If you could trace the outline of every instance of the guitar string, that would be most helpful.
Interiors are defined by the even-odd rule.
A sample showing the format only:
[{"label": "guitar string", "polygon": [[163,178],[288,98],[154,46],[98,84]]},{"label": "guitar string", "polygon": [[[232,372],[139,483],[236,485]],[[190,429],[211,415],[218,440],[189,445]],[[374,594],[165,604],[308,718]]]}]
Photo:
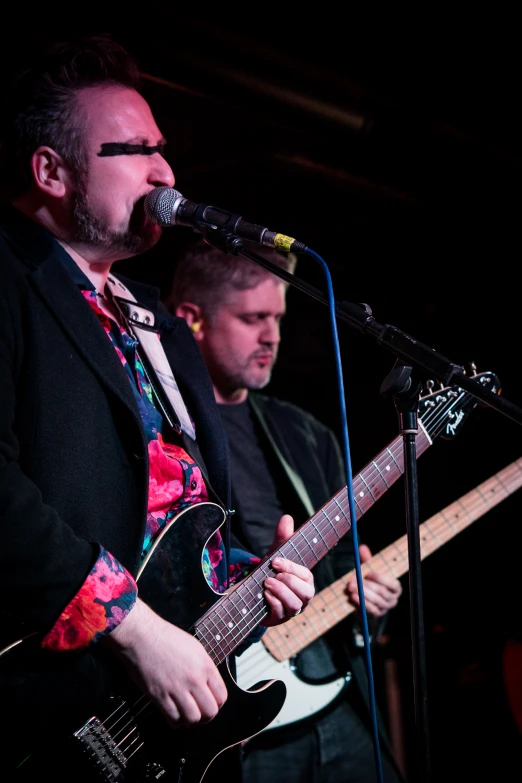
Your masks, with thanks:
[{"label": "guitar string", "polygon": [[[235,641],[238,635],[238,630],[237,623],[233,623],[233,634],[228,633],[222,634],[221,633],[215,634],[209,637],[210,632],[204,620],[200,624],[203,629],[203,635],[202,633],[203,640],[209,644],[211,649],[224,649],[224,641],[230,649],[230,643]],[[328,511],[333,502],[340,506],[342,512],[346,517],[345,510],[338,500],[339,496],[344,494],[342,489],[334,498],[334,500],[326,504],[319,514],[320,517],[321,512],[327,519],[330,526],[327,530],[327,535],[334,531],[335,537],[339,536],[329,517]],[[218,612],[219,607],[215,606],[210,612],[210,614],[205,618],[207,622],[214,622],[216,628],[216,624],[212,617],[219,613]],[[250,630],[250,624],[243,623],[239,630]],[[241,609],[244,614],[249,610],[249,603],[245,600],[245,606]],[[249,584],[248,583],[250,578],[246,578],[242,592],[244,592],[244,587],[249,588]],[[392,450],[388,448],[388,451],[396,463],[395,456]],[[314,515],[311,520],[313,524],[318,521],[317,516],[319,515]],[[364,508],[363,510],[358,502],[358,504],[360,513],[364,513]],[[371,492],[371,498],[372,502],[375,502],[375,498]],[[394,449],[398,445],[396,440],[393,445]],[[382,471],[378,469],[379,475],[382,475]],[[373,462],[376,463],[378,468],[378,459]],[[327,542],[326,548],[329,549],[328,544],[331,542]],[[239,597],[244,599],[240,592]],[[344,502],[344,497],[340,499]],[[428,414],[427,419],[431,418]],[[257,612],[256,617],[259,616]],[[371,482],[374,479],[370,479]],[[453,404],[449,406],[452,407]],[[322,536],[324,542],[324,537]],[[230,626],[230,621],[228,625]]]},{"label": "guitar string", "polygon": [[[521,458],[427,521],[420,527],[422,554],[423,559],[463,530],[482,515],[502,501],[522,485],[522,458]],[[265,637],[262,645],[256,645],[260,661],[264,660],[267,665],[265,647],[271,655],[276,651],[280,657],[275,656],[276,661],[287,660],[350,614],[352,608],[346,601],[343,587],[348,574],[335,582],[323,591],[329,595],[329,599],[327,613],[331,616],[338,614],[337,621],[327,620],[315,598],[308,615],[301,620],[298,637],[293,632],[293,628],[287,629],[284,639],[280,638],[278,643],[272,638],[268,644]],[[381,563],[381,569],[398,577],[407,571],[402,567],[406,561],[406,537],[403,536],[372,558],[372,564]],[[255,667],[254,651],[251,651],[248,661]],[[272,628],[271,632],[275,637],[280,628]],[[242,667],[246,677],[249,669]]]},{"label": "guitar string", "polygon": [[[421,532],[422,558],[426,557],[457,534],[465,529],[473,522],[508,496],[522,485],[522,459],[495,476],[443,510],[422,525]],[[372,559],[372,561],[383,563],[386,571],[397,577],[405,573],[404,565],[407,561],[407,537],[403,536]],[[328,610],[331,615],[336,611],[331,604],[337,602],[341,619],[351,612],[339,585],[344,582],[345,577],[336,582],[327,589],[333,597]],[[305,620],[308,627],[306,635],[308,644],[323,634],[314,627],[314,612],[319,611],[312,606],[310,616]],[[285,658],[289,657],[296,652],[294,648]],[[335,623],[328,622],[327,629],[331,628]],[[513,478],[513,468],[515,468],[517,475]]]},{"label": "guitar string", "polygon": [[[518,483],[513,481],[508,488],[502,483],[503,473],[489,479],[487,483],[495,482],[496,486],[489,488],[492,497],[481,496],[482,485],[421,525],[421,542],[423,550],[422,557],[426,557],[493,507],[522,485],[522,459],[518,471]],[[407,538],[403,536],[372,558],[373,568],[378,561],[384,565],[380,570],[397,577],[406,572],[404,565],[407,561]],[[336,621],[323,622],[327,631],[353,611],[354,607],[347,603],[345,595],[340,589],[340,584],[344,584],[348,574],[326,589],[333,600],[329,601],[328,613],[332,616],[339,612]],[[256,650],[250,654],[247,667],[243,668],[245,679],[253,668],[259,678],[273,666],[267,659],[267,650],[261,645],[256,645]],[[323,634],[324,629],[318,629],[315,614],[320,610],[312,606],[310,616],[300,622],[308,628],[302,635],[306,640],[306,646]],[[290,653],[286,652],[282,660],[286,660],[297,652],[292,648]],[[452,519],[457,519],[461,526],[456,527]],[[460,512],[448,510],[460,507]]]},{"label": "guitar string", "polygon": [[[425,557],[446,541],[451,539],[455,534],[462,531],[477,518],[506,497],[522,484],[522,458],[517,471],[519,480],[516,486],[512,478],[508,487],[503,484],[502,479],[505,473],[506,469],[496,476],[488,480],[489,485],[494,482],[496,486],[492,487],[489,492],[494,492],[498,486],[504,493],[497,492],[497,496],[492,500],[485,496],[481,497],[480,492],[484,485],[482,485],[467,495],[472,495],[472,501],[466,495],[425,523],[427,527],[423,527],[423,539],[426,543],[427,534],[431,534],[436,540],[437,546],[424,554]],[[448,509],[458,506],[462,509],[462,514],[454,513],[458,517],[463,514],[468,518],[461,521],[462,526],[456,530],[446,517]],[[406,562],[405,536],[393,543],[401,554],[402,566]],[[258,679],[263,677],[263,673],[270,671],[270,666],[259,665],[256,672]],[[384,559],[389,574],[394,572],[394,567],[387,562],[382,552],[374,557]],[[446,535],[441,541],[440,532]],[[387,547],[385,552],[393,547]]]},{"label": "guitar string", "polygon": [[[246,621],[246,625],[242,633],[238,633],[238,628],[234,627],[235,638],[230,634],[225,632],[223,636],[219,641],[222,642],[226,641],[230,647],[231,638],[234,642],[234,645],[230,648],[230,652],[237,647],[237,638],[243,639],[245,631],[251,632],[252,628],[257,626],[262,618],[268,613],[268,611],[265,605],[251,608],[247,608],[247,613],[250,612],[250,619]],[[436,432],[439,427],[443,428],[443,423],[448,417],[448,410],[444,410],[444,404],[441,411],[438,407],[431,410],[428,408],[424,411],[421,418],[421,422],[426,429],[433,426],[432,433],[439,434]],[[399,474],[398,478],[402,473],[402,469],[396,461],[394,452],[391,450],[396,448],[397,445],[401,445],[402,449],[402,439],[398,438],[391,445],[385,449],[383,453],[372,462],[367,475],[368,480],[372,482],[378,475],[383,482],[386,488],[388,488],[387,482],[384,479],[384,477],[379,468],[377,461],[387,453],[391,456],[397,467]],[[137,715],[141,714],[144,710],[152,707],[151,701],[143,693],[134,703],[132,706],[132,712],[123,704],[122,706],[125,710],[125,714],[129,716],[129,720],[125,726],[129,725],[135,714]],[[105,724],[112,719],[119,710],[119,708],[103,721],[103,725],[110,734],[113,731],[118,722],[123,718],[119,717],[115,724],[106,726]],[[449,405],[446,402],[446,406],[449,407],[449,413],[455,407],[465,393],[458,395]],[[320,516],[322,510],[315,515],[302,527],[307,527],[311,524],[315,525],[317,516]],[[263,563],[261,563],[255,573],[257,575],[261,569],[265,577],[274,573],[270,569],[268,573],[263,570]],[[220,605],[209,610],[209,614],[215,614],[223,609],[221,605]],[[196,631],[199,631],[199,627],[205,623],[209,618],[206,616],[205,621],[201,620],[195,625]],[[449,394],[450,390],[441,389],[436,395],[441,397],[446,394]],[[216,650],[211,648],[208,654],[215,653],[211,656],[215,659],[219,656],[216,655]],[[347,486],[334,496],[335,498],[347,491]],[[362,509],[360,504],[356,503],[360,514],[363,514],[366,509]],[[233,596],[224,596],[220,599],[218,599],[218,604],[223,601],[223,598],[227,598],[228,602]],[[248,580],[255,581],[253,578],[254,574],[245,578],[245,582]],[[126,736],[117,746],[120,751],[121,749],[121,745],[127,738]],[[243,587],[243,583],[233,595],[237,601],[236,593]],[[284,544],[279,551],[283,554],[286,550]],[[419,430],[419,435],[425,435],[421,427]],[[333,503],[333,499],[326,504],[327,507],[331,503]],[[219,649],[223,648],[223,644],[219,644]],[[376,469],[373,473],[373,465],[375,465]],[[310,542],[307,542],[309,548],[311,548]],[[139,706],[140,708],[138,712],[135,711]],[[436,420],[434,425],[432,419]],[[360,477],[358,475],[356,479],[357,481]],[[331,526],[331,520],[328,521]],[[202,643],[207,640],[203,639]],[[337,532],[336,537],[338,538]],[[254,610],[255,614],[252,613]]]},{"label": "guitar string", "polygon": [[[423,548],[422,558],[426,557],[467,527],[484,514],[511,494],[522,485],[522,459],[504,469],[421,525],[421,540]],[[397,577],[408,571],[404,567],[408,561],[406,536],[403,536],[372,558],[374,568],[377,561],[385,564],[380,570]],[[328,612],[334,620],[327,623],[327,629],[331,628],[351,613],[355,608],[347,603],[345,593],[340,591],[340,584],[344,585],[348,574],[341,578],[327,589],[333,600],[329,602]],[[255,673],[258,681],[273,668],[273,658],[263,645],[255,645],[254,651],[250,653],[247,666],[241,667],[245,683]],[[321,636],[325,632],[315,628],[313,617],[300,621],[308,625],[307,645]],[[456,527],[450,520],[455,519],[460,523],[460,527]],[[340,605],[339,617],[336,613],[335,603]],[[394,548],[397,553],[394,557],[390,555]],[[515,466],[517,475],[513,477],[512,473]],[[462,510],[460,512],[453,510],[458,507]]]},{"label": "guitar string", "polygon": [[[266,607],[258,607],[256,611],[255,615],[252,615],[252,610],[250,610],[250,616],[253,622],[248,622],[242,625],[246,625],[246,629],[250,632],[250,627],[254,621],[257,625],[257,619],[262,619],[263,614],[266,614]],[[398,441],[394,441],[391,448],[389,447],[385,450],[385,454],[389,454],[392,458],[398,468],[400,467],[395,458],[393,449],[398,445]],[[384,475],[379,468],[379,458],[378,458],[372,462],[372,469],[374,463],[376,467],[375,475],[379,475],[382,481]],[[234,629],[235,639],[232,640],[234,641],[238,638],[243,638],[242,630],[245,630],[240,628],[236,625]],[[140,704],[146,700],[145,695],[141,695],[133,707],[137,708]],[[150,700],[147,700],[145,704],[142,705],[140,712],[141,712],[148,707],[151,706]],[[129,718],[128,724],[133,716],[128,712]],[[360,513],[364,513],[360,507],[360,504],[358,504]],[[428,420],[431,418],[428,413],[426,417]],[[227,639],[227,644],[230,645],[230,639]],[[109,727],[108,731],[113,731],[113,728]],[[263,570],[264,577],[268,574]],[[217,607],[218,612],[223,607]],[[226,613],[228,617],[231,617],[230,613]],[[121,741],[118,746],[119,748],[121,745]],[[341,510],[344,511],[344,510],[341,505]],[[243,610],[246,607],[242,607]],[[426,423],[429,424],[429,421]],[[211,613],[215,614],[216,612]]]},{"label": "guitar string", "polygon": [[[220,633],[216,635],[210,640],[207,633],[207,637],[205,640],[210,644],[211,648],[216,646],[216,641],[218,644],[218,649],[224,649],[223,641],[223,637]],[[328,509],[331,504],[327,503],[322,511],[327,518],[329,523],[331,523],[328,514]],[[230,647],[231,635],[234,642],[236,640],[230,633],[224,637],[228,644],[228,647]],[[394,453],[391,449],[387,449],[394,460],[396,462]],[[243,628],[249,630],[250,626],[249,624],[243,624]],[[359,512],[364,513],[365,509],[362,509],[359,504]],[[237,626],[234,630],[235,636],[237,639]],[[338,495],[336,495],[333,502],[337,502]],[[455,399],[450,407],[455,407]],[[375,502],[375,498],[372,492],[372,501]],[[335,531],[337,537],[337,533],[332,525],[329,526]],[[394,449],[397,444],[397,440],[393,445]],[[259,611],[258,613],[256,609],[256,617],[260,616],[259,615]],[[344,513],[344,509],[341,505],[341,509]],[[317,518],[315,516],[311,519],[315,520]],[[203,633],[203,638],[205,638],[205,633]],[[430,419],[429,414],[426,418]],[[458,394],[455,394],[455,397],[458,397]],[[379,470],[380,475],[383,472]],[[377,460],[373,461],[377,463]],[[341,489],[341,495],[343,492]],[[204,623],[202,623],[202,624],[204,628]],[[235,647],[232,645],[232,649]],[[242,610],[245,612],[245,609]],[[248,602],[247,605],[248,608]]]},{"label": "guitar string", "polygon": [[[288,638],[288,629],[281,628],[279,629],[273,629],[273,636],[276,637],[279,631],[280,642],[279,647],[274,638],[271,645],[272,650],[280,652],[280,659],[282,660],[286,657],[288,657],[287,648],[291,642],[284,640]],[[394,450],[401,440],[397,439],[392,445],[392,449],[389,449],[390,455],[393,459],[395,455]],[[359,513],[357,516],[358,519],[372,504],[366,503],[366,507],[362,509],[362,504],[359,504]],[[438,428],[440,430],[445,418],[446,418],[447,410],[446,410],[443,417],[440,422],[436,422],[436,426],[434,427],[434,431]],[[430,420],[430,416],[424,416],[421,420],[424,425],[428,425],[426,430],[429,430]],[[364,481],[365,486],[369,486],[370,490],[373,489],[372,484],[372,478],[370,478],[369,482]],[[399,476],[395,473],[390,476],[393,484]],[[371,493],[373,503],[377,500],[380,494],[375,497],[373,491]],[[363,479],[364,476],[368,475],[364,470],[358,478]],[[357,478],[354,482],[354,493],[359,489],[356,485]],[[386,481],[383,473],[383,477],[386,487],[390,486],[389,482]],[[306,639],[306,632],[301,631],[303,639]],[[459,404],[461,399],[460,397],[453,402]],[[401,476],[402,474],[403,466],[401,464],[400,469]],[[419,438],[417,438],[417,446],[419,446]],[[421,428],[418,432],[422,432]],[[328,630],[327,626],[324,630]],[[451,408],[455,407],[453,404]],[[424,420],[428,418],[428,421]],[[377,460],[373,461],[377,463]],[[379,488],[377,485],[377,491]],[[394,459],[396,463],[398,462]]]},{"label": "guitar string", "polygon": [[[234,627],[233,634],[227,633],[223,634],[219,633],[211,638],[208,637],[209,629],[205,627],[205,622],[200,623],[203,627],[203,639],[209,644],[211,649],[215,652],[215,649],[223,650],[225,641],[230,648],[230,642],[235,641],[234,634],[237,638],[237,627]],[[326,517],[330,526],[327,530],[327,535],[333,533],[338,539],[338,534],[329,517],[328,510],[332,514],[331,507],[335,501],[340,507],[342,512],[346,516],[345,510],[341,504],[337,500],[344,492],[347,488],[343,489],[328,503],[323,508],[320,512],[312,517],[310,521],[313,524],[319,520],[316,518],[322,514]],[[391,449],[387,449],[393,460],[397,463],[395,459],[395,455]],[[245,601],[246,606],[242,610],[244,614],[249,608],[248,602]],[[210,611],[210,615],[215,614],[218,607],[214,607]],[[250,630],[250,625],[243,623],[243,629]],[[395,441],[392,445],[393,449],[398,445],[398,441]],[[245,586],[248,588],[248,581],[252,577],[247,577]],[[358,502],[360,513],[365,513]],[[207,616],[206,620],[212,621],[212,616]],[[371,497],[372,501],[375,502],[375,498],[372,492]],[[450,404],[450,408],[454,406],[454,401]],[[242,585],[240,589],[237,592],[245,587]],[[243,598],[240,592],[239,598]],[[378,470],[380,476],[382,471]],[[321,535],[323,542],[325,538]],[[427,418],[430,419],[430,415],[428,414]],[[304,529],[308,526],[305,524]],[[292,540],[296,540],[294,536]],[[344,496],[341,500],[344,501]],[[205,630],[207,634],[205,637]],[[373,461],[377,463],[377,460]],[[371,482],[374,479],[370,479]],[[335,541],[331,542],[335,544]],[[244,589],[241,591],[244,592]]]},{"label": "guitar string", "polygon": [[[216,606],[205,619],[206,620],[199,623],[200,627],[199,629],[202,640],[208,644],[212,653],[217,649],[225,656],[236,646],[237,639],[251,630],[252,622],[237,623],[237,619],[233,622],[229,619],[228,626],[232,631],[221,634],[221,627],[214,619],[217,615],[222,622],[223,618],[220,614],[221,607]],[[376,471],[371,476],[372,470],[367,473],[370,484],[365,483],[369,490],[371,502],[372,506],[376,499],[372,491],[371,487],[376,475],[380,477],[388,488],[388,483],[385,478],[385,473],[380,469],[379,462],[379,457],[373,463],[376,467]],[[256,614],[252,616],[252,608],[242,594],[236,597],[244,602],[241,612],[246,615],[250,610],[250,616],[249,621],[253,616],[256,621],[260,615],[259,610],[256,609]],[[333,532],[335,537],[339,537],[337,531],[331,521],[328,512],[330,504],[327,503],[320,513],[326,516],[329,526],[327,529],[327,535]],[[402,468],[395,458],[395,454],[392,448],[388,448],[387,451],[399,469],[399,474],[393,477],[394,482],[401,474]],[[316,527],[316,529],[325,544],[325,549],[328,550],[335,541],[329,541],[325,540],[320,529]],[[347,512],[337,498],[341,496],[337,494],[331,502],[338,505],[344,516]],[[357,501],[358,508],[360,513],[364,513],[366,509],[362,507],[361,503]],[[210,622],[218,632],[216,634],[207,627]],[[243,590],[248,589],[252,593],[248,579],[247,580]],[[227,618],[233,618],[232,612],[225,612]],[[360,482],[365,480],[362,473],[358,478]],[[428,413],[424,418],[431,419],[429,408]],[[393,448],[396,448],[400,440],[393,443]],[[312,517],[312,525],[317,521],[316,517]],[[262,597],[260,593],[256,594],[258,599]],[[340,500],[344,502],[344,496]],[[309,548],[313,551],[309,542]],[[459,396],[456,392],[454,396]],[[265,571],[264,576],[268,575]],[[368,498],[365,503],[368,504]],[[200,632],[202,627],[203,633]]]}]

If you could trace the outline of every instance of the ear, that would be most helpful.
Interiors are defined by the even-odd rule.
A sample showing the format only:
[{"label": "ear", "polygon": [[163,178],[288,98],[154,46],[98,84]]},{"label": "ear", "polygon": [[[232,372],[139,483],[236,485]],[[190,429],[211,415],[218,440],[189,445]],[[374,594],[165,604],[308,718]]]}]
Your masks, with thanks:
[{"label": "ear", "polygon": [[69,177],[68,170],[61,156],[56,153],[51,147],[43,146],[37,149],[33,154],[31,160],[31,165],[34,181],[39,190],[54,198],[61,198],[66,194],[69,182]]},{"label": "ear", "polygon": [[188,302],[181,302],[175,309],[175,314],[180,317],[184,318],[188,324],[196,340],[202,339],[204,332],[204,320],[201,314],[201,310],[198,305]]}]

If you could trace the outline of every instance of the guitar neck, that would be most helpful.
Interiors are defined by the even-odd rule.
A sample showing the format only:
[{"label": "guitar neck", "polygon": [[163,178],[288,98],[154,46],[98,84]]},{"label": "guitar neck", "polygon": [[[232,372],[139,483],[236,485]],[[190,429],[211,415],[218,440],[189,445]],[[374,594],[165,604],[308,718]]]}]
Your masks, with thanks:
[{"label": "guitar neck", "polygon": [[[521,457],[419,526],[421,560],[426,557],[467,527],[522,486],[522,459]],[[304,614],[282,625],[268,629],[263,636],[263,643],[274,657],[280,661],[287,659],[299,652],[356,610],[348,602],[344,591],[347,580],[355,574],[354,569],[317,594]],[[363,577],[371,570],[398,578],[408,572],[408,540],[406,534],[360,566]]]},{"label": "guitar neck", "polygon": [[[219,599],[195,625],[195,634],[217,665],[237,648],[267,615],[267,608],[263,596],[263,585],[266,577],[276,575],[270,566],[271,558],[277,554],[310,568],[314,567],[341,539],[351,528],[348,490],[346,486],[329,499],[327,503],[295,532],[278,550],[265,558],[239,585]],[[356,476],[353,482],[354,506],[358,520],[404,473],[403,439],[399,436]],[[420,425],[416,438],[416,451],[419,456],[431,445],[431,440],[424,427]]]},{"label": "guitar neck", "polygon": [[[194,634],[203,645],[215,663],[219,665],[233,652],[266,617],[268,610],[263,595],[263,584],[267,577],[276,575],[270,564],[275,553],[312,569],[351,528],[349,491],[346,486],[340,490],[316,513],[295,532],[278,550],[265,557],[253,572],[215,602],[212,606],[193,626]],[[441,435],[448,439],[456,436],[469,413],[477,404],[476,398],[457,385],[430,392],[419,400],[420,415],[416,437],[416,455],[420,456],[432,443],[432,438]],[[370,463],[357,475],[352,484],[355,513],[357,520],[387,491],[404,472],[404,442],[402,437],[397,437]],[[486,386],[500,394],[500,381],[491,372],[473,376],[475,383]]]}]

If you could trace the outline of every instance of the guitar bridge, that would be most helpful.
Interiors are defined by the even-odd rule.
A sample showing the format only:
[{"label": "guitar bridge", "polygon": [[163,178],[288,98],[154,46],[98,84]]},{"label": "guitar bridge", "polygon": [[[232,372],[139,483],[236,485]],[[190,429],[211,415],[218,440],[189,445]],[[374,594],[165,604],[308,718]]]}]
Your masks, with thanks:
[{"label": "guitar bridge", "polygon": [[[122,751],[103,723],[97,717],[92,717],[79,730],[74,733],[73,738],[78,741],[84,756],[87,756],[87,761],[102,780],[111,781],[117,781],[121,780],[128,761],[127,757]],[[131,744],[133,748],[133,754],[142,743],[135,747],[135,743],[140,739],[137,729],[133,727],[130,733],[134,732],[136,736]]]}]

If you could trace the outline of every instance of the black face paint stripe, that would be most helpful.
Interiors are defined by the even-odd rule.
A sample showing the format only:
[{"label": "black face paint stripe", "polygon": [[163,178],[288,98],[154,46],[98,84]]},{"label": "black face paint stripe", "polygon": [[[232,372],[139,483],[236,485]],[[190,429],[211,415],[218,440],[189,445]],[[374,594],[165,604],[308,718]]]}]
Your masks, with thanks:
[{"label": "black face paint stripe", "polygon": [[161,144],[154,146],[150,146],[146,144],[109,143],[103,143],[98,156],[103,157],[107,156],[128,155],[151,155],[157,152],[163,154],[165,145]]}]

